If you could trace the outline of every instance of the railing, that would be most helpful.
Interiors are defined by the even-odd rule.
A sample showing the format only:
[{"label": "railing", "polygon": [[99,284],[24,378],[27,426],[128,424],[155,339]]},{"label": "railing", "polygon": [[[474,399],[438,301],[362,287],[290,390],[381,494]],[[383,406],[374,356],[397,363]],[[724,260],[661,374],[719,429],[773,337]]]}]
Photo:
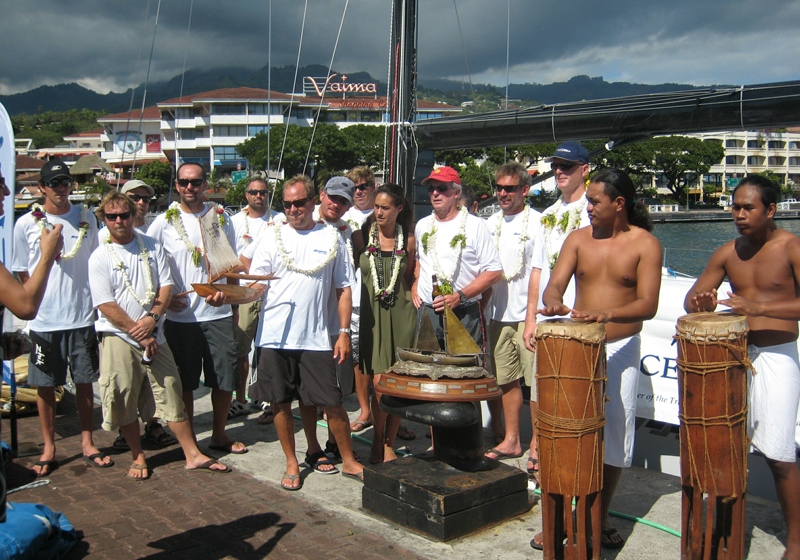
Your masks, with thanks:
[{"label": "railing", "polygon": [[679,212],[681,207],[677,204],[669,204],[667,205],[648,205],[648,209],[651,213],[674,212]]}]

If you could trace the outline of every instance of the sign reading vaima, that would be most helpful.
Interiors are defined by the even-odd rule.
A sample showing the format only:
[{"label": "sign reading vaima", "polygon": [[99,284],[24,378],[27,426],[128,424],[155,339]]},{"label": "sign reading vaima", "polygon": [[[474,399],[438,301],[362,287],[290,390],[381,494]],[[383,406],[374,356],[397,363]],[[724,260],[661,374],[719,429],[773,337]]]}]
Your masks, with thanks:
[{"label": "sign reading vaima", "polygon": [[321,96],[325,93],[366,93],[377,94],[377,88],[375,83],[346,83],[347,75],[341,75],[340,81],[332,81],[338,75],[334,73],[327,77],[313,77],[307,76],[303,78],[304,95],[314,95]]}]

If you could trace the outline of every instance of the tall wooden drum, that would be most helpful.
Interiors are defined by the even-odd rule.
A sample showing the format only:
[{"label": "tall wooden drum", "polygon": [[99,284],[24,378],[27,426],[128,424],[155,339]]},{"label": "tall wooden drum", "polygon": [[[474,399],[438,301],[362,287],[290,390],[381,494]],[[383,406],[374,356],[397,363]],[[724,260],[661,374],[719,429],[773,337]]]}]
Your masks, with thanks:
[{"label": "tall wooden drum", "polygon": [[[544,559],[600,559],[600,491],[603,485],[603,437],[606,369],[605,328],[602,324],[577,322],[565,318],[540,322],[537,327],[536,343],[538,407],[537,422],[542,499]],[[573,497],[576,502],[576,514],[572,514]],[[592,547],[592,534],[597,540]]]},{"label": "tall wooden drum", "polygon": [[[678,359],[678,379],[680,399],[680,454],[682,489],[682,523],[681,560],[744,559],[744,545],[745,497],[747,477],[747,370],[750,365],[747,350],[747,322],[745,317],[728,313],[693,313],[679,318],[677,323]],[[703,495],[709,496],[704,524],[703,519]]]}]

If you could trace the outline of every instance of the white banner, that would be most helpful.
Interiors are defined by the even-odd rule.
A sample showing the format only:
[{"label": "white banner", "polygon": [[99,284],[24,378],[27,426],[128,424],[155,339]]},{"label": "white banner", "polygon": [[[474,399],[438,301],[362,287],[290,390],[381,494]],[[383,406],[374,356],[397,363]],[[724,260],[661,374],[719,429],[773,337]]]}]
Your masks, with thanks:
[{"label": "white banner", "polygon": [[[0,169],[10,192],[10,196],[6,196],[3,203],[4,212],[0,219],[0,260],[6,267],[10,269],[14,218],[15,170],[16,155],[13,128],[10,118],[4,106],[0,102]],[[12,374],[12,361],[3,361],[3,378],[9,379]]]}]

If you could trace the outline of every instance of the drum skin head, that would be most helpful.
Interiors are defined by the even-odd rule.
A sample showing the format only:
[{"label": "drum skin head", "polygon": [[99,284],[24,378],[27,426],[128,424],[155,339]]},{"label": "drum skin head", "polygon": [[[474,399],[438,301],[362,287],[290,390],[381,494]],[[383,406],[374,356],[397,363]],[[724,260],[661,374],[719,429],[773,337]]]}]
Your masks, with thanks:
[{"label": "drum skin head", "polygon": [[605,326],[601,323],[580,321],[559,318],[538,322],[537,327],[536,337],[540,338],[543,336],[553,336],[575,338],[591,343],[598,343],[606,341],[606,331]]},{"label": "drum skin head", "polygon": [[696,341],[730,339],[738,339],[748,331],[748,324],[745,316],[726,312],[703,312],[684,315],[678,318],[677,325],[679,335],[690,341]]}]

